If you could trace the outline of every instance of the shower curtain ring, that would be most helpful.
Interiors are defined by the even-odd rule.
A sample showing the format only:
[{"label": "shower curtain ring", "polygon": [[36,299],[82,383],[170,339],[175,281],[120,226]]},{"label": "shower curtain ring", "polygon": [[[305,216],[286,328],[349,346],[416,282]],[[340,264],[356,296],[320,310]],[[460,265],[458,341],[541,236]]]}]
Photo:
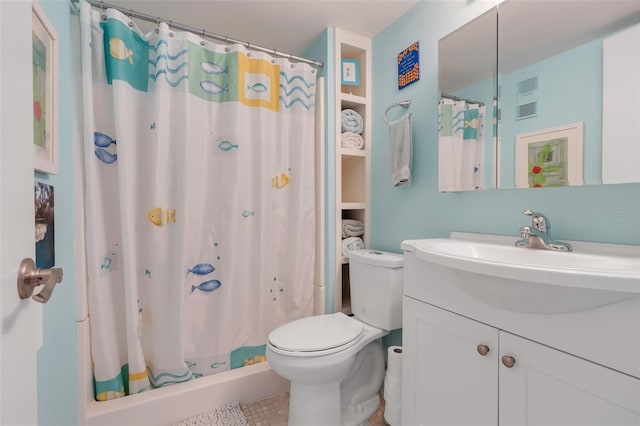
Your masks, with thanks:
[{"label": "shower curtain ring", "polygon": [[161,20],[160,17],[157,17],[156,20],[156,24],[155,33],[158,34],[159,32],[159,28]]},{"label": "shower curtain ring", "polygon": [[134,13],[133,9],[130,9],[129,20],[130,18],[128,25],[131,29],[132,28],[134,27],[134,23],[133,21],[134,17]]},{"label": "shower curtain ring", "polygon": [[173,37],[174,35],[174,33],[172,29],[173,22],[171,19],[169,22],[169,37]]},{"label": "shower curtain ring", "polygon": [[203,28],[202,30],[201,39],[202,37],[201,43],[200,41],[201,46],[205,46],[205,36],[206,32]]},{"label": "shower curtain ring", "polygon": [[271,62],[271,63],[275,63],[276,61],[276,57],[278,56],[277,51],[276,49],[273,49],[273,56]]},{"label": "shower curtain ring", "polygon": [[107,20],[107,17],[104,6],[104,2],[102,1],[100,1],[100,7],[102,12],[101,17],[102,20],[105,21]]}]

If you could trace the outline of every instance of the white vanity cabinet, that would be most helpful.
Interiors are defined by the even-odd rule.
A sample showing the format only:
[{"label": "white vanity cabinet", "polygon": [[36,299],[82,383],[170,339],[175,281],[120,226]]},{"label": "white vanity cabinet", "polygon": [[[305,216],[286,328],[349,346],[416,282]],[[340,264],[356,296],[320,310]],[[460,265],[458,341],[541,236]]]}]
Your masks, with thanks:
[{"label": "white vanity cabinet", "polygon": [[[640,332],[640,297],[635,296],[585,309],[569,308],[565,311],[554,306],[554,312],[533,312],[547,309],[542,297],[542,308],[535,307],[529,312],[518,312],[512,307],[521,305],[522,286],[535,286],[541,283],[497,278],[434,263],[417,256],[413,248],[403,242],[404,256],[402,425],[640,425]],[[509,288],[512,280],[517,290]]]},{"label": "white vanity cabinet", "polygon": [[408,372],[403,377],[403,425],[600,425],[604,426],[640,424],[640,384],[638,379],[465,317],[405,296],[403,307],[403,371]]},{"label": "white vanity cabinet", "polygon": [[[498,418],[498,352],[498,330],[486,325],[415,300],[405,296],[403,303],[403,382],[402,425],[496,425]],[[477,351],[479,345],[485,345],[488,352],[483,356]]]},{"label": "white vanity cabinet", "polygon": [[640,380],[605,367],[506,332],[500,332],[500,358],[507,356],[515,360],[512,368],[508,368],[501,362],[499,373],[499,424],[504,425],[636,425],[640,424]]}]

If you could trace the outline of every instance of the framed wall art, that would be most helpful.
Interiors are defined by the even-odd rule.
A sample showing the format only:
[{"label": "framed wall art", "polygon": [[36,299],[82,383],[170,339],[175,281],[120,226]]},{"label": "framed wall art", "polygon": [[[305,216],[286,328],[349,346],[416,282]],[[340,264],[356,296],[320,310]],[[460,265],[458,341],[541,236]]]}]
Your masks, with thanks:
[{"label": "framed wall art", "polygon": [[419,43],[419,41],[416,41],[397,55],[398,69],[398,89],[402,89],[415,82],[420,79]]},{"label": "framed wall art", "polygon": [[579,122],[566,125],[517,135],[515,151],[515,182],[517,188],[531,188],[583,185],[583,123]]},{"label": "framed wall art", "polygon": [[346,58],[341,60],[341,85],[351,85],[356,86],[360,85],[359,61],[356,59],[350,59]]},{"label": "framed wall art", "polygon": [[58,39],[56,31],[37,2],[35,0],[32,4],[32,42],[33,64],[33,141],[35,152],[35,169],[43,173],[58,174],[57,107],[57,101]]}]

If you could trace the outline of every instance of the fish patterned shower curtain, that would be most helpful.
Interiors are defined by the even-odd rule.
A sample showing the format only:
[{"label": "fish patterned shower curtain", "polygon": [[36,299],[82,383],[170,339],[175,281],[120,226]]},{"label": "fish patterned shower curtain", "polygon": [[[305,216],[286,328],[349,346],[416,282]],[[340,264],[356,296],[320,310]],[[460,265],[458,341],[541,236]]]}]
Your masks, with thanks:
[{"label": "fish patterned shower curtain", "polygon": [[482,165],[485,152],[485,119],[486,107],[482,105],[443,98],[439,104],[439,146],[438,153],[439,175],[439,190],[442,192],[471,191],[483,188],[483,170]]},{"label": "fish patterned shower curtain", "polygon": [[250,51],[239,45],[217,45],[190,33],[176,32],[163,23],[146,35],[126,16],[115,10],[93,10],[87,2],[81,2],[81,42],[83,84],[86,240],[89,310],[96,399],[106,400],[262,361],[268,333],[283,323],[312,314],[314,255],[314,112],[316,72],[312,67]]}]

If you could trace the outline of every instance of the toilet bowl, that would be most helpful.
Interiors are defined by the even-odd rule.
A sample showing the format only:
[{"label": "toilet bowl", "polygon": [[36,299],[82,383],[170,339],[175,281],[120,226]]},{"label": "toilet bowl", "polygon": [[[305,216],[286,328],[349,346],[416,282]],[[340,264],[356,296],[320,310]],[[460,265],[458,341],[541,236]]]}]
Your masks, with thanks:
[{"label": "toilet bowl", "polygon": [[380,400],[379,393],[384,376],[384,352],[379,339],[393,329],[401,327],[402,273],[402,255],[370,250],[360,250],[350,253],[350,276],[353,316],[348,316],[341,312],[304,318],[283,325],[272,331],[268,339],[266,353],[268,362],[276,373],[291,381],[289,412],[289,425],[356,425],[365,424],[378,408]]}]

